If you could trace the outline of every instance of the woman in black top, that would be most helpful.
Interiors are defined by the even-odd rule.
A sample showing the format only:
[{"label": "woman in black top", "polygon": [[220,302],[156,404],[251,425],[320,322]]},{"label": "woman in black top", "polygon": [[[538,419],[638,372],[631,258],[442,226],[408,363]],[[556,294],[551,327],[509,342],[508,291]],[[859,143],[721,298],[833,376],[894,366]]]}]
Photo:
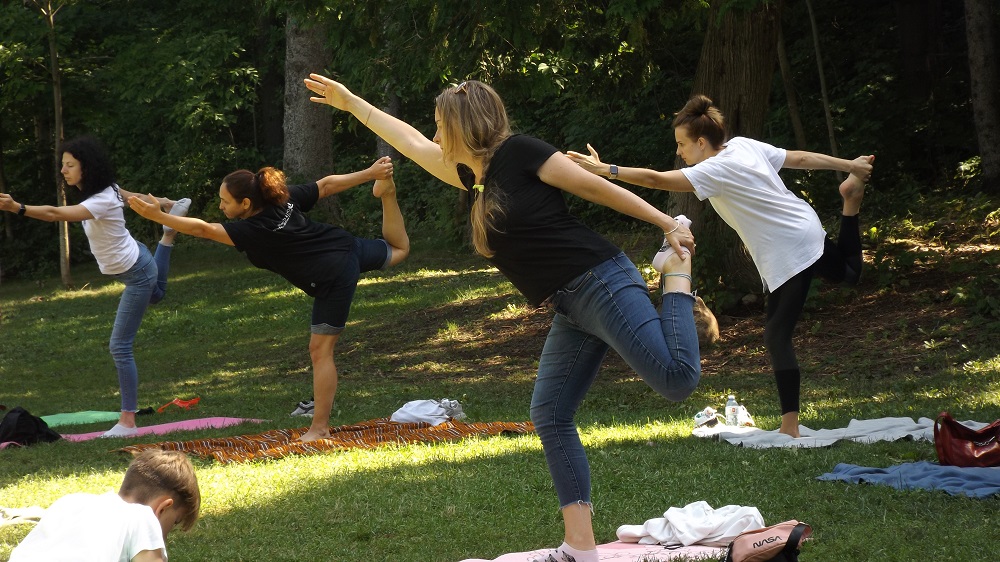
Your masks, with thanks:
[{"label": "woman in black top", "polygon": [[[438,129],[432,141],[404,122],[380,111],[333,80],[313,74],[304,84],[318,96],[310,99],[351,113],[375,133],[433,175],[456,188],[474,191],[471,219],[475,249],[493,263],[533,305],[547,305],[557,311],[541,354],[531,405],[531,417],[541,441],[564,516],[565,536],[563,544],[538,558],[547,562],[596,562],[598,558],[591,518],[590,469],[573,419],[609,348],[614,348],[650,386],[669,400],[684,400],[695,388],[700,376],[700,359],[694,322],[689,257],[680,249],[694,250],[690,230],[630,192],[583,170],[552,146],[529,136],[512,134],[503,102],[491,87],[473,80],[446,89],[436,98],[435,119]],[[570,214],[564,199],[564,191],[659,226],[675,252],[667,261],[661,314],[651,305],[645,280],[623,252]]]},{"label": "woman in black top", "polygon": [[[409,255],[409,241],[397,201],[390,157],[383,157],[366,170],[344,175],[331,175],[309,184],[286,187],[284,173],[268,166],[255,173],[240,169],[225,176],[219,191],[220,208],[228,219],[241,219],[226,223],[208,223],[200,219],[167,215],[138,196],[129,198],[130,207],[144,217],[187,234],[217,241],[243,251],[253,265],[277,273],[314,298],[309,349],[313,367],[314,408],[311,426],[299,439],[304,442],[330,437],[329,420],[337,388],[337,372],[334,360],[334,348],[345,326],[360,273],[398,264]],[[374,179],[373,194],[382,200],[383,214],[382,240],[359,239],[340,227],[311,221],[305,214],[318,200]]]}]

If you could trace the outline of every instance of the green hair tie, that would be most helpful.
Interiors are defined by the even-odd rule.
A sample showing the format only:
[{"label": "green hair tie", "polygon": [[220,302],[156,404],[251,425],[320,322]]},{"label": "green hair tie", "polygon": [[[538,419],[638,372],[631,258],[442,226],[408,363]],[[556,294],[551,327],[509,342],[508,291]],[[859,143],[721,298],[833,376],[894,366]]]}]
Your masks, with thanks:
[{"label": "green hair tie", "polygon": [[474,184],[473,187],[473,189],[477,190],[478,192],[482,193],[484,189],[484,185],[482,184]]}]

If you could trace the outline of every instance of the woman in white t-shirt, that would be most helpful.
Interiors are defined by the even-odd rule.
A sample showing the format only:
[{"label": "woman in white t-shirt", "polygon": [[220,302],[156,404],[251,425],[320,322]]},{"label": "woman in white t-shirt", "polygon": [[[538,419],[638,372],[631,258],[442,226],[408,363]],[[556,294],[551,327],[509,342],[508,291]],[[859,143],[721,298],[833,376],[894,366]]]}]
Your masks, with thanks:
[{"label": "woman in white t-shirt", "polygon": [[[628,168],[602,163],[596,151],[588,145],[589,155],[568,151],[569,157],[590,172],[646,187],[678,192],[693,192],[701,200],[708,199],[716,211],[741,237],[761,275],[764,290],[769,292],[764,336],[775,376],[782,413],[780,432],[799,438],[798,412],[799,408],[800,372],[792,341],[793,331],[803,307],[814,274],[835,282],[857,283],[861,271],[862,253],[858,219],[865,184],[870,177],[874,156],[863,156],[850,160],[804,151],[788,151],[745,137],[727,138],[722,114],[705,95],[695,95],[678,113],[673,122],[678,154],[689,167],[663,172],[642,168]],[[827,239],[818,216],[809,204],[787,189],[778,174],[782,168],[836,170],[851,174],[838,188],[844,201],[838,242]]]},{"label": "woman in white t-shirt", "polygon": [[[121,398],[121,415],[118,423],[105,433],[104,437],[128,437],[138,434],[136,425],[138,374],[133,351],[134,341],[147,306],[159,302],[166,292],[170,256],[176,231],[166,228],[153,256],[145,246],[134,239],[126,228],[124,214],[125,200],[134,194],[119,187],[116,183],[110,159],[99,141],[89,135],[65,142],[62,146],[62,174],[67,185],[82,191],[82,203],[67,206],[27,205],[14,201],[8,194],[0,194],[0,209],[26,217],[47,221],[82,222],[90,247],[102,273],[112,276],[125,285],[118,307],[110,341],[110,349],[118,374]],[[160,197],[157,202],[174,215],[185,215],[190,205],[190,199],[175,201]]]}]

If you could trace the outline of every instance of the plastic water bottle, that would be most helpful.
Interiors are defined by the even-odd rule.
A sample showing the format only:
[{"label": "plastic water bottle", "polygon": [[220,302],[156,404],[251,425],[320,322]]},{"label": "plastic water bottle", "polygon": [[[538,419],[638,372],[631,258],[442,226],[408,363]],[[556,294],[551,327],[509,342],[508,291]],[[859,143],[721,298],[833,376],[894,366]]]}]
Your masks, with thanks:
[{"label": "plastic water bottle", "polygon": [[738,413],[739,405],[736,400],[734,394],[729,394],[725,407],[725,419],[727,425],[735,427],[738,423]]}]

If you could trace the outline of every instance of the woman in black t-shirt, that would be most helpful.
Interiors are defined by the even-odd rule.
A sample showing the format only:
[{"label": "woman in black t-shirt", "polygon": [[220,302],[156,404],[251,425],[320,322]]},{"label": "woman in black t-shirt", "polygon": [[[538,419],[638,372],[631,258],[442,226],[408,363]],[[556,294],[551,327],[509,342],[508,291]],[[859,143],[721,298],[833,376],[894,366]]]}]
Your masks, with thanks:
[{"label": "woman in black t-shirt", "polygon": [[[390,157],[382,157],[366,170],[344,175],[331,175],[309,184],[286,187],[284,173],[268,166],[255,173],[240,169],[225,176],[219,191],[220,208],[228,219],[240,219],[229,223],[209,223],[197,218],[170,216],[137,196],[129,199],[130,207],[144,217],[187,234],[217,241],[243,251],[253,265],[277,273],[314,298],[309,349],[313,367],[314,408],[311,426],[299,439],[304,442],[330,437],[329,420],[337,388],[337,372],[334,360],[334,348],[345,325],[360,273],[398,264],[409,255],[409,241],[396,197]],[[382,240],[359,239],[339,227],[311,221],[305,214],[318,200],[374,179],[373,194],[381,199],[383,211]]]},{"label": "woman in black t-shirt", "polygon": [[[461,189],[473,189],[474,201],[471,217],[475,249],[492,262],[533,305],[549,305],[556,313],[541,354],[531,405],[531,419],[540,438],[564,516],[565,538],[563,545],[540,556],[546,562],[596,562],[598,558],[592,525],[589,466],[574,421],[575,412],[587,393],[609,348],[614,348],[650,386],[669,400],[684,400],[695,388],[700,376],[700,359],[694,322],[689,259],[681,247],[694,248],[690,230],[629,191],[585,171],[552,146],[526,135],[512,135],[503,102],[491,87],[473,80],[445,89],[436,99],[437,132],[432,141],[408,124],[380,111],[333,80],[313,74],[304,84],[319,96],[310,99],[349,112],[391,145],[444,182]],[[570,214],[562,192],[567,192],[659,226],[675,251],[664,267],[665,284],[661,314],[651,304],[646,283],[630,260],[620,250]]]}]

